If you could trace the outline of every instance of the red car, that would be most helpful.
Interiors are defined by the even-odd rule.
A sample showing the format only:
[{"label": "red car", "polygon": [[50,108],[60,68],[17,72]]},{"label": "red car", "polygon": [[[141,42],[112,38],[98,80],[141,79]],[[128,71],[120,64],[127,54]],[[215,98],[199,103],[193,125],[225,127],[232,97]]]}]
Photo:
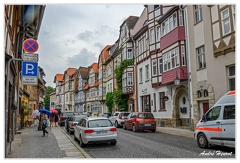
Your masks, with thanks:
[{"label": "red car", "polygon": [[150,112],[133,112],[128,115],[127,119],[124,119],[123,129],[131,129],[135,132],[139,130],[152,130],[150,131],[155,132],[156,130],[156,121],[152,113]]}]

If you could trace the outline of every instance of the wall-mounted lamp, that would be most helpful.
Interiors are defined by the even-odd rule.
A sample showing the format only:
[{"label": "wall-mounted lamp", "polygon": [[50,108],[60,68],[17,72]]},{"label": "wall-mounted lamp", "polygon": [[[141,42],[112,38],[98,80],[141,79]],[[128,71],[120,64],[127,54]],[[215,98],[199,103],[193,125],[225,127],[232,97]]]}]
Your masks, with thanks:
[{"label": "wall-mounted lamp", "polygon": [[174,79],[174,83],[175,85],[179,85],[180,83],[180,79],[179,79],[177,71],[176,72],[176,78]]}]

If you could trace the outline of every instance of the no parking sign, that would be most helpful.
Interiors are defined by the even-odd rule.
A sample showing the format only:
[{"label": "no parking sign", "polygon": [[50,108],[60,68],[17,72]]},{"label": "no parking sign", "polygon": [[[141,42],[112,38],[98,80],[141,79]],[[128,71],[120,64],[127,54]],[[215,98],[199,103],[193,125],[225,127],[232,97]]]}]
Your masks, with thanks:
[{"label": "no parking sign", "polygon": [[23,42],[23,47],[26,52],[33,53],[37,51],[38,49],[38,45],[37,41],[31,38],[27,39]]}]

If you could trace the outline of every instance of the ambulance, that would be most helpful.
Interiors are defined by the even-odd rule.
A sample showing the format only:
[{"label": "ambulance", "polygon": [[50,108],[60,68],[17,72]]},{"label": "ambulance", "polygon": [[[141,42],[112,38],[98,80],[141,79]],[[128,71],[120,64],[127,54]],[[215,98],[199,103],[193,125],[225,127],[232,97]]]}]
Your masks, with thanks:
[{"label": "ambulance", "polygon": [[225,94],[215,103],[213,107],[212,107],[203,115],[201,120],[197,123],[194,134],[194,136],[197,141],[198,146],[201,148],[207,148],[213,146],[211,145],[215,145],[231,147],[235,148],[235,91],[230,91]]}]

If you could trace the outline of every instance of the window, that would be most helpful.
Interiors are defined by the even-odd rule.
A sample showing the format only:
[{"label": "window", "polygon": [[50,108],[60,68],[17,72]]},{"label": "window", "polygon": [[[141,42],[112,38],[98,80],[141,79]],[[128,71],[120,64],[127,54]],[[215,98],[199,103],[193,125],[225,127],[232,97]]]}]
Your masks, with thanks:
[{"label": "window", "polygon": [[202,47],[198,48],[197,49],[197,55],[198,65],[198,69],[206,68],[206,64],[205,53],[205,49],[203,45]]},{"label": "window", "polygon": [[155,76],[157,75],[157,66],[156,59],[155,59],[153,60],[152,61],[152,75]]},{"label": "window", "polygon": [[161,38],[160,33],[160,29],[161,29],[159,25],[156,29],[156,41],[160,41],[160,36]]},{"label": "window", "polygon": [[165,92],[160,92],[159,95],[160,101],[159,99],[160,104],[159,102],[160,108],[160,110],[158,111],[166,110],[165,105],[165,99],[164,101]]},{"label": "window", "polygon": [[151,44],[155,43],[154,34],[154,29],[152,29],[154,28],[150,29],[150,44]]},{"label": "window", "polygon": [[200,5],[194,5],[194,9],[195,23],[197,23],[201,21],[202,19],[202,6]]},{"label": "window", "polygon": [[133,57],[132,48],[128,48],[130,49],[127,49],[127,59],[132,59]]},{"label": "window", "polygon": [[141,84],[143,81],[143,80],[142,67],[141,69],[140,67],[139,72],[139,80]]},{"label": "window", "polygon": [[220,114],[221,106],[217,106],[213,108],[206,114],[206,118],[208,122],[209,121],[217,120]]},{"label": "window", "polygon": [[232,5],[232,11],[233,23],[234,31],[235,29],[235,5]]},{"label": "window", "polygon": [[186,65],[186,61],[185,52],[185,47],[183,46],[181,46],[181,53],[182,61],[182,65]]},{"label": "window", "polygon": [[221,12],[222,26],[223,35],[225,35],[231,32],[230,21],[229,13],[229,9],[228,8],[226,9]]},{"label": "window", "polygon": [[230,66],[232,67],[228,67],[228,77],[229,87],[229,91],[231,91],[235,90],[235,66]]},{"label": "window", "polygon": [[139,48],[138,51],[139,49],[139,54],[143,53],[142,52],[142,48],[141,45],[142,47],[141,41],[142,40],[138,41]]},{"label": "window", "polygon": [[224,109],[223,119],[235,119],[235,105],[228,105],[230,106],[225,106]]},{"label": "window", "polygon": [[163,36],[170,32],[177,27],[177,24],[176,13],[173,14],[163,22],[162,21],[161,27],[162,25],[162,36]]},{"label": "window", "polygon": [[183,17],[182,12],[183,11],[179,10],[179,26],[183,26]]},{"label": "window", "polygon": [[133,84],[133,73],[132,72],[130,73],[131,72],[127,73],[127,84],[128,86],[132,86]]},{"label": "window", "polygon": [[146,65],[145,67],[145,71],[146,75],[145,78],[146,76],[146,81],[149,80],[149,65]]},{"label": "window", "polygon": [[160,58],[158,59],[159,67],[159,75],[162,74],[163,70],[163,67],[162,58]]},{"label": "window", "polygon": [[170,70],[179,66],[179,52],[178,48],[176,48],[168,52],[163,55],[164,68],[164,72]]},{"label": "window", "polygon": [[72,93],[70,93],[70,101],[72,101]]}]

